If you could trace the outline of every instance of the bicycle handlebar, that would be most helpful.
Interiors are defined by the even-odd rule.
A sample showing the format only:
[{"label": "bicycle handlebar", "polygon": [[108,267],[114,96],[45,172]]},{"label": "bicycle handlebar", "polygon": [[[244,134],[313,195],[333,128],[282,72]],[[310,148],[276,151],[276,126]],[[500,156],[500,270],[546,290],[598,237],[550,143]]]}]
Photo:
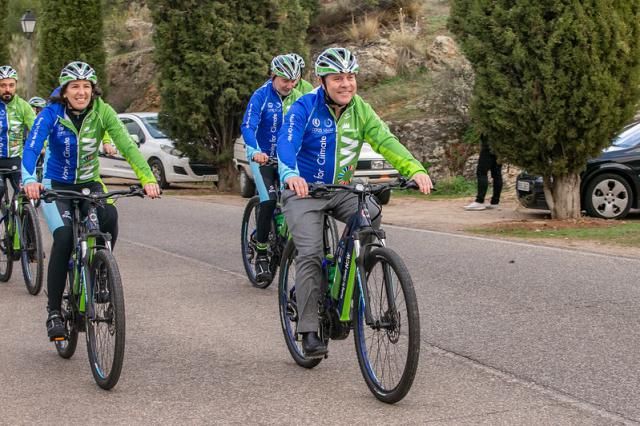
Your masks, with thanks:
[{"label": "bicycle handlebar", "polygon": [[141,198],[145,197],[144,189],[138,185],[134,185],[125,190],[118,190],[105,193],[86,193],[69,190],[60,190],[46,189],[41,192],[41,198],[46,202],[50,202],[59,199],[83,199],[91,201],[100,201],[111,198],[116,199],[126,197],[137,196]]},{"label": "bicycle handlebar", "polygon": [[353,193],[361,193],[377,195],[386,190],[395,189],[407,190],[408,189],[418,189],[418,184],[414,181],[403,178],[399,178],[393,182],[373,184],[363,183],[341,184],[324,184],[312,183],[308,184],[309,188],[309,195],[314,198],[319,198],[331,192],[346,191]]}]

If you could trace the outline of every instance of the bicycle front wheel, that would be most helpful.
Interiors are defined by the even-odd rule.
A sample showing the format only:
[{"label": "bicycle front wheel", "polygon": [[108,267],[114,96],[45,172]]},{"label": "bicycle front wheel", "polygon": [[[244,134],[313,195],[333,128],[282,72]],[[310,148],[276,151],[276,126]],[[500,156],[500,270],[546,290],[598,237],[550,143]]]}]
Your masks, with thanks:
[{"label": "bicycle front wheel", "polygon": [[[366,274],[362,284],[366,287],[366,294],[359,289],[356,295],[354,338],[357,356],[361,371],[370,390],[380,400],[387,403],[395,403],[405,397],[412,385],[418,366],[420,347],[420,329],[418,305],[411,277],[401,258],[393,251],[387,248],[377,248],[369,253],[365,261]],[[370,322],[365,317],[365,304],[369,305],[371,313]]]},{"label": "bicycle front wheel", "polygon": [[292,357],[297,364],[305,368],[312,368],[316,366],[321,362],[322,358],[306,358],[303,351],[301,342],[297,340],[297,333],[298,311],[296,303],[295,288],[295,259],[297,251],[292,240],[289,240],[284,249],[281,262],[280,269],[278,292],[279,310],[282,329],[287,347]]},{"label": "bicycle front wheel", "polygon": [[21,226],[21,242],[22,246],[21,253],[21,262],[26,288],[31,295],[37,295],[41,291],[43,278],[44,256],[41,232],[36,210],[31,203],[24,203],[20,220]]},{"label": "bicycle front wheel", "polygon": [[116,261],[111,252],[107,250],[99,250],[94,254],[89,270],[91,284],[87,290],[88,298],[86,318],[87,340],[87,347],[90,365],[96,383],[103,389],[111,389],[116,385],[119,379],[123,363],[125,347],[125,309],[124,298],[120,274]]},{"label": "bicycle front wheel", "polygon": [[10,230],[10,224],[12,217],[7,208],[8,202],[8,192],[5,188],[4,198],[0,199],[0,213],[1,217],[0,228],[0,282],[7,282],[11,278],[13,267],[13,239]]},{"label": "bicycle front wheel", "polygon": [[66,285],[64,290],[61,311],[64,320],[66,332],[66,339],[61,341],[56,341],[55,346],[58,353],[61,357],[66,359],[71,358],[74,354],[77,346],[79,329],[78,329],[77,308],[72,290],[73,286],[73,271],[69,271]]},{"label": "bicycle front wheel", "polygon": [[[277,269],[277,265],[271,262],[271,279],[258,281],[256,278],[255,263],[257,252],[257,243],[256,238],[258,214],[260,202],[259,196],[255,196],[250,199],[245,208],[243,215],[241,233],[241,249],[243,264],[248,278],[252,285],[258,288],[264,289],[270,286]],[[272,229],[270,233],[268,242],[270,246],[275,244],[276,235],[275,232],[275,225],[272,221]],[[270,250],[272,255],[275,250]]]}]

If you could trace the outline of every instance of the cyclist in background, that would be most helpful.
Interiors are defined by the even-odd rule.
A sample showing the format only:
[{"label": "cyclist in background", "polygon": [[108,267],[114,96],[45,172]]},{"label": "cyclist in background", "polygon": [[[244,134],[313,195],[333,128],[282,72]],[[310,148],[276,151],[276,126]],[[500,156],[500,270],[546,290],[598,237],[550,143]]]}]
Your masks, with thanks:
[{"label": "cyclist in background", "polygon": [[[108,129],[119,150],[129,163],[144,187],[145,193],[152,198],[160,196],[160,190],[149,167],[113,109],[100,98],[100,91],[95,71],[87,63],[73,62],[63,68],[59,78],[61,88],[59,96],[51,99],[51,103],[40,112],[27,139],[22,166],[24,190],[30,199],[38,199],[43,188],[80,191],[87,188],[94,192],[104,192],[106,188],[100,179],[98,156],[99,143]],[[68,268],[68,261],[74,246],[70,200],[57,200],[50,203],[42,203],[43,212],[53,236],[53,243],[49,260],[47,279],[48,293],[48,317],[46,323],[49,339],[64,337],[65,329],[60,310]],[[117,211],[111,203],[97,209],[101,231],[111,233],[113,245],[118,237]],[[47,138],[48,142],[45,158],[45,172],[42,184],[35,177],[37,159]]]},{"label": "cyclist in background", "polygon": [[295,53],[288,54],[296,61],[297,61],[300,67],[301,71],[301,76],[298,81],[295,87],[299,92],[303,95],[308,93],[314,89],[313,85],[304,79],[302,77],[303,71],[305,67],[305,62],[303,58],[299,55]]},{"label": "cyclist in background", "polygon": [[[359,68],[356,58],[346,48],[329,48],[320,54],[315,65],[315,73],[321,80],[321,86],[316,90],[304,96],[290,108],[285,118],[285,124],[279,133],[277,146],[280,178],[287,188],[282,193],[283,210],[297,250],[295,286],[299,318],[297,331],[302,334],[303,350],[308,357],[322,356],[327,353],[326,344],[318,337],[318,304],[321,297],[321,277],[323,214],[329,214],[343,222],[356,212],[358,202],[357,195],[349,192],[335,192],[330,199],[308,198],[308,183],[346,184],[351,181],[363,142],[367,142],[403,175],[409,177],[417,183],[421,192],[429,193],[433,185],[424,168],[399,141],[369,105],[356,94],[357,87],[356,78]],[[381,209],[373,199],[369,198],[368,205],[374,227],[379,227],[381,220]]]},{"label": "cyclist in background", "polygon": [[[35,115],[30,105],[16,94],[18,79],[18,74],[10,65],[0,66],[0,169],[10,169],[15,167],[19,172],[25,135],[25,129],[30,130],[34,123]],[[7,174],[12,186],[15,191],[19,190],[20,177],[18,172]],[[4,184],[4,179],[0,177],[0,199],[6,190]]]},{"label": "cyclist in background", "polygon": [[31,98],[27,101],[32,108],[35,114],[36,115],[40,113],[40,112],[47,104],[46,100],[40,97],[35,96]]},{"label": "cyclist in background", "polygon": [[269,267],[268,246],[268,239],[271,223],[277,200],[277,165],[271,163],[277,159],[276,145],[278,132],[283,122],[284,115],[293,102],[302,95],[294,87],[300,76],[300,65],[289,55],[280,55],[273,58],[270,68],[271,75],[270,79],[254,92],[251,97],[244,116],[241,128],[248,158],[260,200],[256,234],[257,246],[257,253],[255,267],[257,281],[267,281],[271,279],[271,272]]}]

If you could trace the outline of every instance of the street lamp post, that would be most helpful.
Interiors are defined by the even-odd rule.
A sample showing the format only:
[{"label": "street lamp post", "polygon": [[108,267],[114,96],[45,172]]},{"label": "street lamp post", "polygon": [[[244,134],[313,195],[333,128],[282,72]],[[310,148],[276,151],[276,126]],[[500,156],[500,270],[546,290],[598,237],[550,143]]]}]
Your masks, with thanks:
[{"label": "street lamp post", "polygon": [[25,34],[27,38],[27,47],[26,58],[27,64],[25,68],[26,76],[26,87],[27,99],[31,98],[32,74],[33,69],[32,62],[32,44],[31,37],[35,29],[36,21],[35,13],[34,15],[31,10],[27,10],[27,12],[22,16],[21,21],[22,30]]}]

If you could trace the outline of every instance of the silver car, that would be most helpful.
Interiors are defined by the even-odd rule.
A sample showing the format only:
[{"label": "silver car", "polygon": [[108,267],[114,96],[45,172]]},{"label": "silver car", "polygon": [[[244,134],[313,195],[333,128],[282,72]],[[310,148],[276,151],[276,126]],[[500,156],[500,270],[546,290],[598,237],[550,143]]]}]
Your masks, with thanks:
[{"label": "silver car", "polygon": [[[214,165],[194,162],[180,152],[173,143],[158,127],[158,115],[154,112],[119,113],[118,115],[125,125],[132,139],[138,144],[140,151],[149,165],[161,187],[166,189],[171,183],[200,182],[214,182],[218,180],[217,170]],[[135,174],[126,160],[120,155],[108,156],[103,153],[101,146],[100,161],[100,167],[101,175],[105,177],[136,178]]]}]

